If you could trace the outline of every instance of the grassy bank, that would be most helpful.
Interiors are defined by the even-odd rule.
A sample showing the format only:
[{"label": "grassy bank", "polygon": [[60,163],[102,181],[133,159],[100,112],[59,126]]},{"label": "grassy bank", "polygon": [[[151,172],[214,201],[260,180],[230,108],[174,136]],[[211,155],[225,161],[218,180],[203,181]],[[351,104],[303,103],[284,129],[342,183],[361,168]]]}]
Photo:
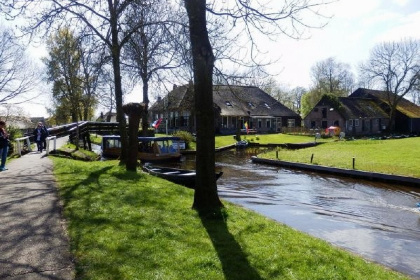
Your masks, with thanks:
[{"label": "grassy bank", "polygon": [[[313,153],[313,164],[349,169],[353,169],[353,157],[355,161],[355,169],[360,170],[407,176],[416,177],[420,177],[420,138],[416,137],[412,138],[385,140],[365,140],[343,141],[335,141],[326,143],[315,147],[297,150],[290,150],[282,149],[278,150],[278,159],[286,161],[305,163],[310,163]],[[273,151],[259,156],[261,157],[275,159],[277,152]]]},{"label": "grassy bank", "polygon": [[[315,140],[314,137],[310,136],[293,135],[283,134],[277,133],[279,134],[272,134],[250,135],[241,135],[241,139],[249,142],[263,144],[270,144],[274,143],[278,144],[283,143],[301,143],[312,142]],[[232,135],[228,135],[224,136],[216,136],[215,140],[216,144],[216,147],[221,147],[229,145],[236,143],[236,141]],[[318,139],[317,142],[329,142],[333,140],[332,138],[328,139]]]},{"label": "grassy bank", "polygon": [[127,172],[115,161],[93,162],[85,162],[53,157],[55,173],[68,224],[72,251],[76,258],[77,279],[242,279],[409,279],[409,278],[367,261],[334,247],[323,241],[316,239],[242,208],[225,202],[225,220],[210,220],[200,217],[191,208],[194,191],[142,173]]}]

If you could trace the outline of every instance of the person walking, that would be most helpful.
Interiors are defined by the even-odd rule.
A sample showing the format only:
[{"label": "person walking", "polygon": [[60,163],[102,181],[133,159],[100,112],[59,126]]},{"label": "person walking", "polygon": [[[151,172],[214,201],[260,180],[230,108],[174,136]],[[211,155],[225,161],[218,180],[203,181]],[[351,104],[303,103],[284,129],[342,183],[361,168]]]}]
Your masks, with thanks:
[{"label": "person walking", "polygon": [[43,140],[42,141],[43,145],[43,149],[46,150],[47,145],[46,144],[46,139],[49,135],[49,134],[48,130],[44,124],[42,124],[42,128],[44,132]]},{"label": "person walking", "polygon": [[46,139],[48,133],[42,123],[43,122],[39,122],[38,125],[33,132],[34,138],[35,136],[35,141],[37,145],[37,148],[38,152],[42,152],[45,139]]},{"label": "person walking", "polygon": [[9,145],[9,136],[6,130],[6,124],[4,121],[0,121],[0,154],[1,160],[0,167],[0,171],[4,171],[9,169],[5,167],[6,162],[8,153]]}]

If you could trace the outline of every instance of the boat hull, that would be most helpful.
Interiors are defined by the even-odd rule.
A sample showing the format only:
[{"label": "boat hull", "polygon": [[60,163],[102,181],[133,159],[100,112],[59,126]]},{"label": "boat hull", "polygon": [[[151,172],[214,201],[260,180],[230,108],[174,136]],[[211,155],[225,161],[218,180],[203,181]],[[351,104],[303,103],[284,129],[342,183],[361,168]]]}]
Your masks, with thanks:
[{"label": "boat hull", "polygon": [[[146,172],[154,176],[159,177],[178,184],[194,189],[196,185],[196,174],[195,170],[177,169],[176,168],[160,167],[148,165],[143,165],[142,169]],[[223,172],[215,172],[216,181],[222,176]]]}]

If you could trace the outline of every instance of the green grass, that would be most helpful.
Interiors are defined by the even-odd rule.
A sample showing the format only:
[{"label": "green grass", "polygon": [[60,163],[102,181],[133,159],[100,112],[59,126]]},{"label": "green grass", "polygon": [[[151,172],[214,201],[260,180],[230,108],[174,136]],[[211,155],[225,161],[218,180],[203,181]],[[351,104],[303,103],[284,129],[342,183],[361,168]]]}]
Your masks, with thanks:
[{"label": "green grass", "polygon": [[[297,150],[293,150],[279,149],[278,156],[280,160],[304,163],[310,163],[312,154],[314,155],[313,160],[313,164],[342,168],[352,169],[353,158],[355,158],[355,169],[360,170],[416,177],[420,177],[420,138],[411,138],[387,140],[362,140],[329,142],[315,147]],[[276,159],[276,152],[274,151],[258,156],[265,158]]]},{"label": "green grass", "polygon": [[[299,143],[314,142],[314,137],[310,136],[294,135],[282,134],[272,134],[250,135],[241,135],[241,140],[246,140],[253,143],[266,144],[271,144],[276,143],[274,144],[289,143]],[[225,136],[216,136],[215,140],[216,142],[216,147],[221,147],[234,144],[236,141],[233,135],[227,135]],[[333,138],[326,139],[318,139],[317,142],[326,142],[333,141]]]},{"label": "green grass", "polygon": [[405,276],[364,260],[343,250],[330,246],[327,242],[314,238],[238,206],[225,202],[225,220],[210,220],[201,218],[191,208],[194,191],[143,173],[128,172],[115,161],[85,162],[61,158],[52,158],[54,162],[54,171],[58,182],[60,196],[64,205],[64,213],[67,218],[72,251],[76,259],[77,279],[216,279],[245,280],[274,279],[410,279]]}]

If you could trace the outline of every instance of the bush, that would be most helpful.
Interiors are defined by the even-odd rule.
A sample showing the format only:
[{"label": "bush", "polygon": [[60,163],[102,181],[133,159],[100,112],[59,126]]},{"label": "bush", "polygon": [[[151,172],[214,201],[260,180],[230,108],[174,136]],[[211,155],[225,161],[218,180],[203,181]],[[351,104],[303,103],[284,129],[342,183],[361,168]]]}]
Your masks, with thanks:
[{"label": "bush", "polygon": [[8,131],[10,141],[14,141],[17,138],[19,138],[23,136],[23,135],[20,129],[16,127],[12,126],[8,126],[7,129],[7,133]]},{"label": "bush", "polygon": [[173,135],[173,136],[180,137],[185,143],[186,149],[190,148],[190,143],[194,141],[194,137],[193,136],[190,132],[186,131],[176,131]]}]

